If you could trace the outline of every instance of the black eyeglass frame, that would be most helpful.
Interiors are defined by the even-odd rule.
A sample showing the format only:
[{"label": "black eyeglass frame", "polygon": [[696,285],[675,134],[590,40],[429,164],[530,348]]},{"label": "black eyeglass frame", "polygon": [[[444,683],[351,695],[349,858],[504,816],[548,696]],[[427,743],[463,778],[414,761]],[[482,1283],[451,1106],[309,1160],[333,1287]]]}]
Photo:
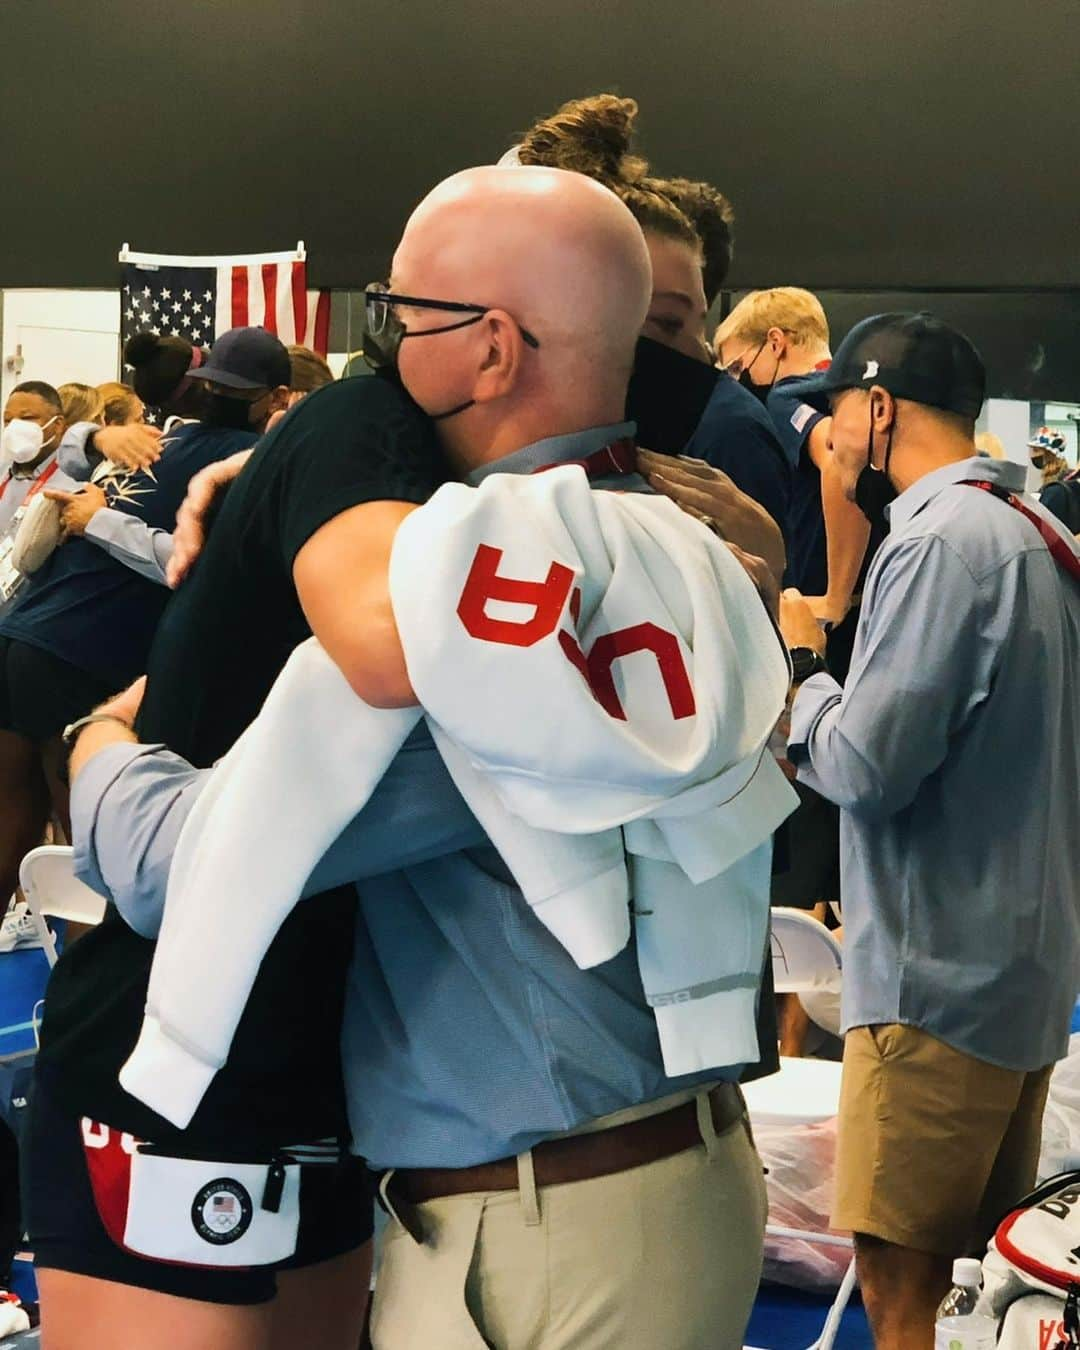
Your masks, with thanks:
[{"label": "black eyeglass frame", "polygon": [[[372,353],[364,352],[371,365],[371,356],[375,356],[379,363],[391,363],[402,340],[409,334],[400,320],[394,318],[395,329],[389,334],[390,343],[386,344],[382,340],[391,321],[391,308],[397,305],[443,312],[468,314],[474,316],[461,322],[438,328],[419,331],[412,336],[436,335],[457,330],[478,322],[497,306],[437,300],[424,297],[407,296],[376,288],[383,283],[372,283],[364,289],[365,312],[368,316],[368,331],[378,351]],[[372,306],[382,303],[386,308],[385,316],[376,329],[370,318]],[[539,349],[540,344],[537,338],[515,319],[524,341],[534,349]]]}]

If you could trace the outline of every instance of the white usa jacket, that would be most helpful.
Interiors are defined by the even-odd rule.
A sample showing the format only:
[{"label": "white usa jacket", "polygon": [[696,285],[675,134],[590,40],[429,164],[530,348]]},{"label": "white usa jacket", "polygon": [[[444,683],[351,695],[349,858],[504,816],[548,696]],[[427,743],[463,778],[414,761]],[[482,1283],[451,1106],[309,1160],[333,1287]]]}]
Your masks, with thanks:
[{"label": "white usa jacket", "polygon": [[[798,802],[766,747],[785,700],[790,674],[778,636],[749,578],[721,541],[663,497],[592,490],[581,467],[569,465],[530,477],[494,473],[478,488],[450,484],[405,520],[395,541],[390,574],[393,607],[419,709],[376,710],[361,702],[314,639],[295,652],[255,722],[218,766],[182,832],[172,870],[141,1036],[119,1079],[126,1089],[179,1126],[186,1125],[225,1057],[263,955],[318,860],[363,804],[422,715],[455,781],[540,919],[583,969],[609,960],[628,943],[633,918],[644,990],[655,1014],[669,1076],[758,1059],[755,1011],[767,927],[771,834]],[[229,973],[208,986],[200,976],[206,969]]]}]

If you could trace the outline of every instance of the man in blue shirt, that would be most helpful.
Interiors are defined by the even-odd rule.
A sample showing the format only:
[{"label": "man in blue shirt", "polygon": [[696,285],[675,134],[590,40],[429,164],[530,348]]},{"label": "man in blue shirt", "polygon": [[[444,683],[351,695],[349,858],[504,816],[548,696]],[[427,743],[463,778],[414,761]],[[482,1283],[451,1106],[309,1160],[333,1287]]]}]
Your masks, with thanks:
[{"label": "man in blue shirt", "polygon": [[[764,1200],[759,1164],[744,1127],[735,1066],[680,1080],[665,1078],[654,1019],[644,999],[633,945],[601,968],[582,972],[533,915],[463,804],[425,733],[410,743],[311,887],[355,880],[360,904],[343,1040],[353,1144],[379,1168],[396,1169],[385,1189],[394,1214],[380,1271],[372,1336],[380,1350],[415,1345],[588,1347],[705,1344],[731,1350],[740,1345],[760,1266]],[[634,347],[650,294],[648,261],[638,229],[612,196],[584,177],[547,170],[477,170],[449,181],[418,209],[396,254],[392,285],[369,292],[369,343],[438,425],[443,449],[467,480],[572,461],[614,466],[606,450],[632,430],[620,420]],[[90,727],[76,750],[80,850],[87,875],[103,877],[134,927],[153,934],[171,849],[170,832],[203,780],[188,767],[115,727]],[[362,662],[338,661],[356,687],[368,688]],[[327,626],[324,646],[341,650],[341,633]],[[631,476],[596,483],[641,488]],[[365,630],[367,653],[379,631]],[[326,618],[312,605],[312,627]],[[387,700],[402,696],[391,680]]]},{"label": "man in blue shirt", "polygon": [[[869,571],[850,675],[843,689],[826,673],[806,679],[793,702],[789,755],[803,780],[841,808],[845,909],[844,1066],[835,1226],[854,1231],[861,1286],[879,1350],[930,1348],[936,1307],[949,1285],[951,1258],[981,1252],[996,1220],[1034,1181],[1050,1067],[1065,1051],[1080,978],[1080,880],[1073,845],[1080,819],[1080,548],[1039,505],[1023,497],[1024,467],[977,457],[972,434],[985,389],[982,362],[966,338],[925,314],[889,314],[866,320],[849,334],[815,388],[831,398],[833,448],[846,490],[875,524],[887,514],[890,530]],[[816,619],[792,592],[781,620],[789,643],[822,646]]]}]

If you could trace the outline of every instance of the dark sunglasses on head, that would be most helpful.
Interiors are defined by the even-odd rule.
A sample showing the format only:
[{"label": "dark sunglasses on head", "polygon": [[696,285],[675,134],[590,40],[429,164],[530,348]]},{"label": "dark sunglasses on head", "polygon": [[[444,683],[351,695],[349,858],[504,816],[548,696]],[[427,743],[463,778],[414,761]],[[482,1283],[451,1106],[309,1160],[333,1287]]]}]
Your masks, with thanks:
[{"label": "dark sunglasses on head", "polygon": [[[444,301],[391,293],[383,283],[373,283],[365,288],[366,333],[363,348],[364,358],[374,369],[395,364],[399,346],[406,336],[422,337],[451,332],[479,322],[493,307],[461,302]],[[397,306],[465,314],[472,316],[458,322],[409,334],[394,310]],[[541,345],[533,334],[518,323],[523,340],[535,350]]]}]

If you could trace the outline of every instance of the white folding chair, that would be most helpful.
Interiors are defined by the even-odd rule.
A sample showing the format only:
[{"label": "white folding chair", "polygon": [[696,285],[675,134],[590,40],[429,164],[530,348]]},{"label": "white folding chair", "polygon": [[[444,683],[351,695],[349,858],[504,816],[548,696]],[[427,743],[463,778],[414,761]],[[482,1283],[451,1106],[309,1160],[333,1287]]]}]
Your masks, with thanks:
[{"label": "white folding chair", "polygon": [[[816,994],[827,1008],[839,992],[842,978],[842,956],[840,946],[820,921],[802,911],[778,907],[772,910],[772,962],[776,992],[796,992],[809,1002]],[[824,1122],[838,1115],[842,1065],[825,1060],[781,1058],[780,1073],[744,1086],[751,1123],[797,1126]],[[820,1334],[807,1350],[832,1350],[857,1278],[853,1256]],[[768,1236],[797,1239],[852,1250],[852,1239],[840,1236],[767,1225]],[[839,1033],[839,1022],[825,1029]]]},{"label": "white folding chair", "polygon": [[106,900],[74,876],[73,849],[67,846],[45,845],[31,851],[23,858],[20,868],[20,883],[27,905],[27,911],[33,920],[50,967],[56,965],[57,957],[54,939],[46,921],[46,915],[94,926],[104,917]]},{"label": "white folding chair", "polygon": [[811,1019],[833,1035],[840,1035],[839,999],[842,980],[842,949],[828,929],[814,917],[801,910],[778,907],[771,911],[772,929],[771,938],[774,985],[777,993],[797,993]]}]

